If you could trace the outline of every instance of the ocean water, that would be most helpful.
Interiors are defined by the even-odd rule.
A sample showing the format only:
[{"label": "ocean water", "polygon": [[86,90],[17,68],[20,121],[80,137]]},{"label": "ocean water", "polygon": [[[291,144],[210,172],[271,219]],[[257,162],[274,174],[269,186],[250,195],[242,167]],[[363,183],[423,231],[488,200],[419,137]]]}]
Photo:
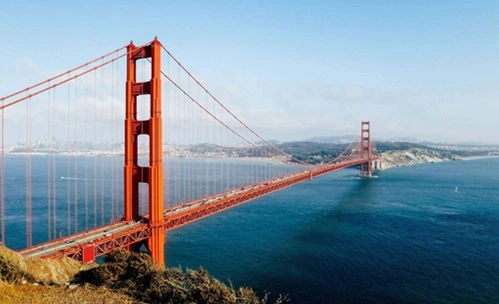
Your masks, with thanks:
[{"label": "ocean water", "polygon": [[[168,233],[166,243],[166,265],[193,268],[202,266],[221,281],[230,282],[235,286],[250,286],[260,294],[270,291],[272,300],[279,294],[288,294],[292,303],[499,303],[499,159],[481,159],[479,160],[439,163],[392,169],[377,173],[377,178],[363,179],[358,177],[358,170],[346,169],[288,188],[191,224]],[[67,166],[63,157],[54,175],[61,186],[76,187],[80,193],[89,186],[89,209],[109,211],[110,205],[100,205],[99,201],[114,201],[115,206],[120,204],[119,198],[105,197],[92,198],[93,189],[113,189],[106,174],[115,175],[117,184],[122,168],[121,160],[100,162],[95,173],[89,172],[86,179],[59,179],[70,176],[82,176],[84,169],[77,169],[86,162],[84,157]],[[6,174],[7,195],[6,212],[6,244],[16,249],[25,247],[25,196],[24,175]],[[40,242],[47,238],[46,177],[42,177],[40,182],[33,183],[33,242]],[[10,157],[6,167],[7,171],[23,172],[25,157]],[[44,157],[32,157],[32,170],[46,171],[48,163]],[[66,224],[64,203],[58,203],[58,229]],[[76,201],[63,190],[57,189],[57,198],[62,202],[67,199],[74,209]],[[83,199],[78,199],[78,217],[85,213]],[[85,219],[78,220],[78,230],[86,229]],[[97,218],[96,223],[107,222],[110,218]],[[121,185],[111,192],[121,192]]]},{"label": "ocean water", "polygon": [[222,281],[230,281],[236,286],[246,285],[254,288],[261,294],[266,291],[271,293],[271,298],[279,294],[289,294],[292,303],[499,303],[499,159],[482,159],[396,168],[377,173],[378,178],[362,179],[357,177],[358,171],[349,169],[327,175],[264,197],[169,233],[167,237],[166,253],[168,265],[195,268],[202,266]]},{"label": "ocean water", "polygon": [[[96,157],[52,155],[5,155],[5,174],[5,243],[9,248],[18,249],[29,247],[26,232],[29,228],[26,222],[31,223],[33,240],[31,244],[39,244],[46,241],[84,231],[117,221],[123,217],[123,157],[114,157],[110,156]],[[291,173],[301,169],[297,165],[283,164],[261,159],[225,159],[185,158],[167,158],[164,162],[164,179],[165,183],[164,202],[165,207],[176,205],[271,178]],[[139,213],[144,214],[148,213],[148,187],[144,184],[139,184]],[[32,219],[27,221],[28,199],[27,193],[31,194]],[[26,172],[31,172],[31,178],[26,178]]]}]

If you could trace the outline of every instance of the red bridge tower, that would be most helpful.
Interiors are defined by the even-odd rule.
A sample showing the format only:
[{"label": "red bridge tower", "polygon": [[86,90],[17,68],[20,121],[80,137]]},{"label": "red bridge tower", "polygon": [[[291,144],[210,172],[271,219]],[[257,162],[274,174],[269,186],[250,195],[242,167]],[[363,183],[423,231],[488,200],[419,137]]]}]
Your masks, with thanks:
[{"label": "red bridge tower", "polygon": [[362,159],[366,159],[366,162],[361,163],[361,176],[366,177],[372,177],[371,152],[371,146],[370,125],[370,121],[361,121],[361,130],[360,155]]},{"label": "red bridge tower", "polygon": [[[148,183],[149,215],[148,222],[150,233],[146,246],[158,267],[164,267],[164,253],[165,231],[162,225],[163,217],[163,173],[162,150],[161,83],[161,44],[156,38],[151,44],[137,48],[133,43],[128,44],[127,51],[126,112],[125,125],[125,154],[124,177],[124,221],[136,221],[140,220],[139,209],[139,183]],[[149,166],[138,166],[138,139],[138,135],[149,135]],[[136,67],[137,60],[149,58],[151,62],[151,81],[137,82],[136,77],[137,72]],[[137,99],[138,95],[150,95],[150,117],[146,120],[137,120]],[[143,243],[132,244],[128,249],[138,251]]]}]

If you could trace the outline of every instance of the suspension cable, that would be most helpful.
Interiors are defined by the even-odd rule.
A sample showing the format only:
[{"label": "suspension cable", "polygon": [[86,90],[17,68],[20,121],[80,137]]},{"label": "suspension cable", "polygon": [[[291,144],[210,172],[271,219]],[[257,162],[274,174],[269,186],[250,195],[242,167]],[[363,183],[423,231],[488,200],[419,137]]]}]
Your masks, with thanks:
[{"label": "suspension cable", "polygon": [[[125,53],[97,65],[90,69],[88,69],[73,76],[60,81],[54,84],[34,92],[23,97],[15,100],[8,103],[4,103],[0,108],[0,110],[11,106],[27,99],[38,95],[44,92],[62,85],[70,81],[78,78],[89,73],[109,64],[114,62],[121,58],[122,58],[133,52],[133,50]],[[49,81],[60,77],[64,75],[68,75],[71,71],[79,69],[77,68],[61,74],[48,80],[42,82],[31,87],[36,87],[40,86],[38,85],[49,83]],[[5,97],[0,98],[0,101],[4,102],[6,100],[11,97],[15,96],[19,94],[18,92],[12,94]],[[106,57],[107,56],[103,56],[88,63],[81,66],[82,67],[88,67],[88,65],[93,63]],[[29,91],[30,87],[19,91],[22,92]],[[136,48],[140,48],[146,46],[152,42],[150,42]],[[115,53],[114,51],[109,54]],[[124,49],[120,48],[119,50]]]},{"label": "suspension cable", "polygon": [[299,160],[293,157],[266,140],[248,126],[220,102],[209,90],[198,81],[198,79],[193,76],[171,53],[161,44],[161,46],[166,53],[192,78],[209,96],[227,112],[243,126],[262,141],[280,153],[292,159],[298,163],[308,166],[312,166],[312,165]]},{"label": "suspension cable", "polygon": [[111,55],[116,52],[118,52],[126,48],[126,46],[123,46],[98,58],[94,59],[83,64],[75,68],[69,70],[65,72],[59,74],[41,82],[35,84],[31,86],[13,93],[4,97],[0,98],[0,101],[4,102],[3,101],[20,94],[24,92],[26,92],[44,84],[48,83],[65,75],[67,75],[82,68],[92,64]]},{"label": "suspension cable", "polygon": [[[251,142],[237,132],[212,113],[205,107],[202,105],[194,98],[183,89],[172,79],[162,71],[161,70],[162,75],[169,81],[188,98],[193,102],[205,112],[221,124],[228,129],[234,134],[240,138],[247,143],[268,155],[275,157],[277,157],[278,156],[274,154],[266,151],[257,145]],[[311,165],[306,163],[300,162],[304,165],[311,166]]]}]

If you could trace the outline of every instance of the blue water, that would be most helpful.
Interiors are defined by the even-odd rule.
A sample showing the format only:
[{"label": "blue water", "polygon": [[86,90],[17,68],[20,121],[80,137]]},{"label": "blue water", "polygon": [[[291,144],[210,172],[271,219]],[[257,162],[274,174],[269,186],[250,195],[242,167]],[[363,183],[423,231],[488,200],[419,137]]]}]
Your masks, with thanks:
[{"label": "blue water", "polygon": [[499,303],[499,159],[478,160],[424,165],[392,169],[378,173],[378,179],[359,179],[357,170],[349,169],[330,174],[265,197],[169,233],[167,239],[167,265],[197,268],[200,264],[222,281],[231,280],[236,286],[243,285],[251,286],[261,294],[266,290],[274,295],[289,294],[293,303]]},{"label": "blue water", "polygon": [[[232,281],[235,286],[251,286],[260,294],[269,291],[272,299],[279,294],[289,294],[292,303],[499,303],[499,159],[484,159],[462,162],[450,162],[392,169],[377,173],[378,178],[362,179],[357,177],[358,170],[346,169],[285,189],[170,232],[167,236],[166,253],[167,265],[194,268],[202,266],[223,282]],[[24,200],[25,194],[24,178],[6,174],[8,189],[6,229],[8,246],[20,248],[25,246]],[[45,183],[33,184],[33,241],[46,239],[46,206],[37,209],[37,204],[47,204],[42,199],[47,188]],[[89,183],[90,190],[111,187],[108,182],[98,180],[113,170],[107,170],[108,163],[102,162],[96,174],[89,172],[89,178],[98,179]],[[33,157],[32,170],[47,170],[46,159]],[[73,175],[63,161],[54,177]],[[58,225],[63,228],[66,221],[63,217],[65,202],[57,205],[59,209]],[[24,160],[9,159],[9,163],[19,172]],[[60,185],[66,184],[83,192],[83,185],[63,180]],[[99,204],[100,196],[96,201],[89,197],[89,207],[110,208]],[[61,190],[57,197],[63,202],[67,191]],[[79,220],[80,229],[85,229],[83,220]],[[118,160],[118,174],[123,168]],[[80,200],[77,208],[81,208],[85,204]],[[84,210],[80,209],[77,214],[81,216]],[[77,165],[84,163],[84,157]]]},{"label": "blue water", "polygon": [[[93,157],[50,155],[5,155],[5,169],[0,171],[5,173],[5,244],[12,249],[22,249],[30,246],[25,234],[32,226],[32,244],[39,244],[46,241],[109,224],[123,218],[123,157]],[[295,172],[303,169],[296,165],[278,163],[277,161],[248,159],[184,158],[167,158],[164,162],[164,207],[168,207],[244,186],[260,181]],[[139,213],[148,214],[148,188],[146,184],[139,184]],[[32,217],[31,221],[25,221],[28,217],[26,210],[30,210],[26,193],[31,193],[31,203]],[[32,172],[31,178],[26,179],[26,172]],[[31,182],[31,191],[27,185],[27,180]]]}]

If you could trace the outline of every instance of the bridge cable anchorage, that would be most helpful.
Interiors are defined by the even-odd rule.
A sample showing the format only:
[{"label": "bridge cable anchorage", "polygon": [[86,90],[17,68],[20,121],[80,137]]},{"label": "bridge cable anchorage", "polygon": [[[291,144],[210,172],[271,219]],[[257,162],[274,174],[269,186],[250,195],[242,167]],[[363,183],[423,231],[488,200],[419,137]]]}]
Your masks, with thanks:
[{"label": "bridge cable anchorage", "polygon": [[[266,143],[269,146],[278,151],[283,155],[287,156],[294,160],[295,162],[300,163],[304,165],[310,166],[311,164],[306,163],[294,158],[271,143],[266,140],[257,133],[241,120],[220,102],[206,87],[201,84],[199,80],[192,75],[165,47],[162,44],[161,46],[163,49],[195,82],[220,106],[242,125],[249,131],[262,141]],[[165,74],[164,76],[168,78]]]}]

